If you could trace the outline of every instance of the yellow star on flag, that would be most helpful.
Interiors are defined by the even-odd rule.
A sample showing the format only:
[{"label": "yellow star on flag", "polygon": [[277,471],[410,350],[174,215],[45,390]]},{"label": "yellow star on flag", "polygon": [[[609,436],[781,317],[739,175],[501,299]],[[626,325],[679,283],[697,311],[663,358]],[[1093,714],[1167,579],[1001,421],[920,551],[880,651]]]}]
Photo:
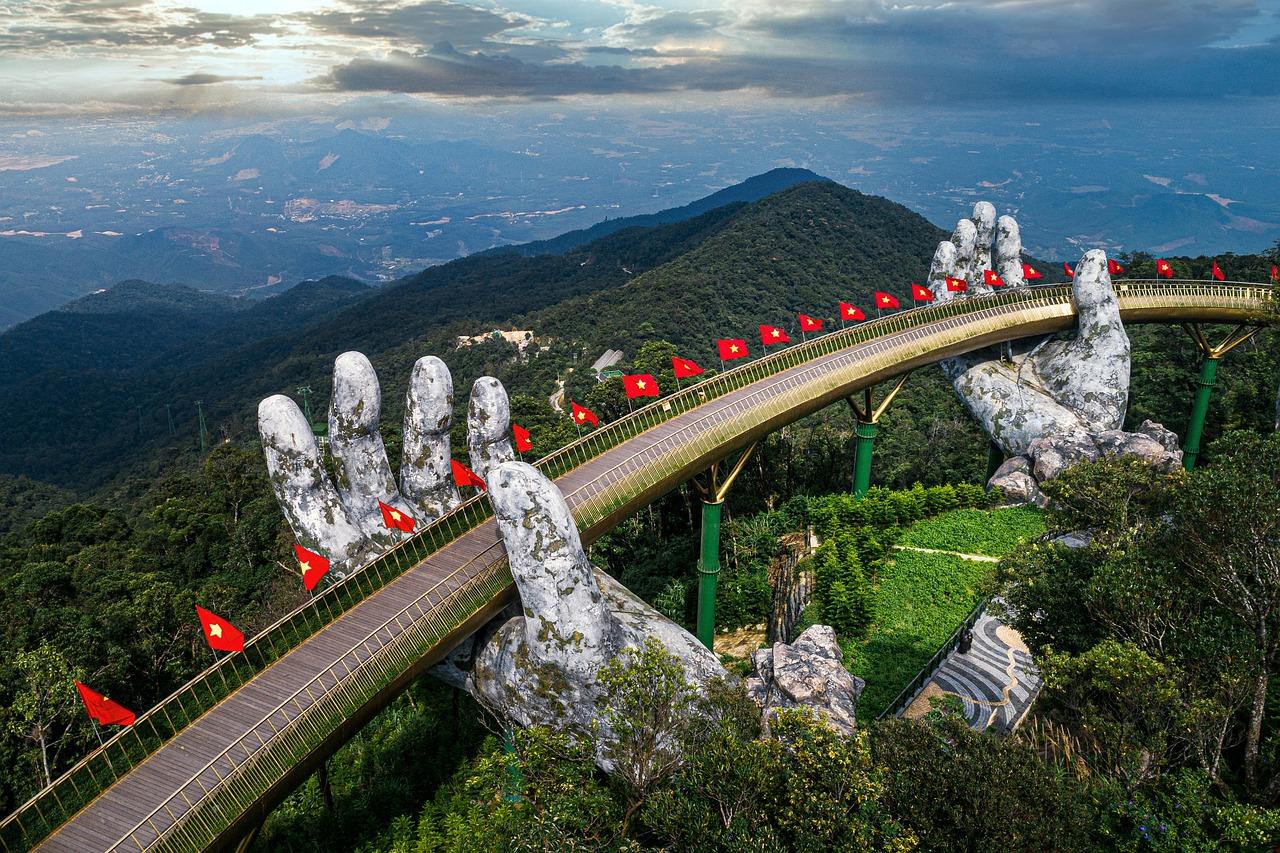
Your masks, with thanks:
[{"label": "yellow star on flag", "polygon": [[579,412],[577,416],[580,421],[581,421],[585,419],[585,413],[581,412]]},{"label": "yellow star on flag", "polygon": [[390,514],[393,521],[401,521],[401,514],[397,511],[393,510]]},{"label": "yellow star on flag", "polygon": [[210,623],[208,630],[210,637],[222,637],[222,631],[221,626],[216,623]]},{"label": "yellow star on flag", "polygon": [[881,303],[884,304],[888,304],[889,300],[887,296],[882,296],[881,299]]},{"label": "yellow star on flag", "polygon": [[777,338],[778,338],[780,334],[779,330],[775,328],[776,329],[773,329],[771,333],[772,337]]},{"label": "yellow star on flag", "polygon": [[730,346],[730,351],[735,353],[738,352],[738,345],[734,344]]},{"label": "yellow star on flag", "polygon": [[646,387],[646,383],[642,380],[638,380],[636,384],[638,389],[642,390]]},{"label": "yellow star on flag", "polygon": [[311,569],[310,563],[306,561],[300,561],[299,563],[300,567],[304,573],[309,572]]}]

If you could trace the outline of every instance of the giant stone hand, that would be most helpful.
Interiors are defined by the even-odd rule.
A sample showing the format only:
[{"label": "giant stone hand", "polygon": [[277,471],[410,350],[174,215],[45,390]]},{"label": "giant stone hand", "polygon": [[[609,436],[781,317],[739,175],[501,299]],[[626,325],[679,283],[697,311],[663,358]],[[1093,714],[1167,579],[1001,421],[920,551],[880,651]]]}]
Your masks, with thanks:
[{"label": "giant stone hand", "polygon": [[[1037,480],[1049,479],[1069,463],[1109,453],[1139,455],[1170,469],[1182,460],[1171,433],[1156,424],[1145,423],[1139,433],[1122,433],[1130,376],[1130,343],[1121,321],[1104,251],[1091,249],[1076,265],[1072,289],[1078,317],[1077,332],[1066,338],[1029,338],[944,360],[939,364],[967,408],[1009,459],[992,480],[1017,499],[1038,500]],[[936,299],[981,298],[994,292],[985,282],[985,271],[994,270],[1011,290],[1025,287],[1019,224],[1009,215],[996,219],[994,206],[987,202],[976,203],[972,219],[960,219],[951,240],[938,244],[928,280]],[[968,281],[968,293],[952,293],[946,286],[947,276]]]},{"label": "giant stone hand", "polygon": [[[675,657],[695,685],[726,674],[717,657],[689,634],[592,566],[585,553],[569,507],[557,488],[534,467],[518,462],[508,440],[509,402],[498,380],[482,376],[473,386],[468,415],[468,444],[472,469],[486,481],[521,602],[518,611],[508,611],[460,646],[431,672],[456,686],[465,687],[495,713],[517,723],[589,731],[597,718],[595,673],[625,648],[643,646],[646,637],[655,636]],[[337,483],[327,477],[309,423],[292,399],[277,395],[259,405],[259,427],[273,489],[300,544],[327,554],[338,572],[352,573],[395,542],[376,507],[379,500],[413,516],[421,527],[461,503],[450,469],[453,399],[451,375],[441,360],[427,356],[416,363],[408,390],[399,488],[393,478],[379,432],[380,387],[372,366],[361,353],[348,352],[336,359],[328,429]]]}]

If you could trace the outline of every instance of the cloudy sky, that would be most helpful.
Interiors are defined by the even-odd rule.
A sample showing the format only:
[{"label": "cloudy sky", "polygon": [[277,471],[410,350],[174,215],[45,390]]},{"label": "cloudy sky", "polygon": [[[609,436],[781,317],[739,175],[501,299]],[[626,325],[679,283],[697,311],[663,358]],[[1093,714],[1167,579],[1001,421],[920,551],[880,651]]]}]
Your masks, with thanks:
[{"label": "cloudy sky", "polygon": [[946,104],[1007,99],[1201,97],[1280,94],[1280,0],[746,0],[607,0],[508,0],[504,2],[245,0],[0,0],[0,108],[12,113],[128,109],[135,105],[261,110],[388,92],[445,101],[633,99],[754,100],[832,99],[857,103],[929,102]]}]

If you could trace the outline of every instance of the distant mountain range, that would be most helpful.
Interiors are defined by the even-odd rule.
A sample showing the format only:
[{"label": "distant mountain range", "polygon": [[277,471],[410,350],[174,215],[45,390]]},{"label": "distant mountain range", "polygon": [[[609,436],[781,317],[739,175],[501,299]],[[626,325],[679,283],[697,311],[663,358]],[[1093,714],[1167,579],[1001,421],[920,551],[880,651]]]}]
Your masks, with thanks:
[{"label": "distant mountain range", "polygon": [[831,180],[806,169],[778,168],[746,180],[683,206],[648,214],[605,220],[588,228],[571,231],[553,238],[491,249],[486,254],[514,253],[529,256],[548,254],[561,254],[577,247],[628,228],[638,227],[649,228],[690,218],[725,205],[738,202],[753,202],[800,183]]}]

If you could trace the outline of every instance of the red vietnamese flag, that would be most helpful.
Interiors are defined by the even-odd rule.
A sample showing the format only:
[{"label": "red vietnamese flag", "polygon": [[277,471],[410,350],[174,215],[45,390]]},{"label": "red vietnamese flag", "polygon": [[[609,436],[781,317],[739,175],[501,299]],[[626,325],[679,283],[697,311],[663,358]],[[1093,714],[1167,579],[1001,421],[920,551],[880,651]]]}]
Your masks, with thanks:
[{"label": "red vietnamese flag", "polygon": [[748,350],[745,340],[739,339],[719,339],[717,342],[720,360],[727,361],[748,356]]},{"label": "red vietnamese flag", "polygon": [[1171,279],[1173,276],[1173,271],[1170,263],[1164,259],[1156,259],[1156,270],[1159,275],[1167,279]]},{"label": "red vietnamese flag", "polygon": [[1225,277],[1223,272],[1217,263],[1215,258],[1212,267],[1212,272],[1213,278],[1219,281],[1224,281]]},{"label": "red vietnamese flag", "polygon": [[790,339],[785,331],[777,327],[761,324],[759,329],[762,345],[766,346],[773,344],[790,343]]},{"label": "red vietnamese flag", "polygon": [[206,640],[212,648],[219,651],[240,652],[244,650],[244,634],[227,620],[198,605],[194,605]]},{"label": "red vietnamese flag", "polygon": [[821,331],[823,327],[823,321],[804,314],[797,314],[801,329],[803,332],[817,331]]},{"label": "red vietnamese flag", "polygon": [[1024,278],[1027,280],[1034,280],[1042,278],[1043,274],[1029,265],[1024,263],[1022,267]]},{"label": "red vietnamese flag", "polygon": [[894,296],[882,291],[874,291],[874,298],[877,309],[895,309],[899,308],[899,300]]},{"label": "red vietnamese flag", "polygon": [[512,423],[511,427],[516,446],[517,451],[521,453],[527,452],[532,450],[532,446],[531,437],[529,431],[518,424]]},{"label": "red vietnamese flag", "polygon": [[705,371],[697,364],[690,360],[672,356],[672,362],[674,375],[677,379],[693,377],[701,374]]},{"label": "red vietnamese flag", "polygon": [[917,301],[928,302],[934,300],[934,294],[927,288],[922,286],[917,283],[911,283],[913,300]]},{"label": "red vietnamese flag", "polygon": [[965,279],[947,276],[945,282],[946,289],[950,292],[963,292],[967,291],[967,282]]},{"label": "red vietnamese flag", "polygon": [[839,305],[841,319],[851,321],[862,321],[866,319],[865,313],[859,308],[847,302],[840,302]]},{"label": "red vietnamese flag", "polygon": [[[404,512],[378,499],[378,506],[381,512],[385,527],[389,529],[397,529],[407,533],[412,533],[416,525],[415,520]],[[456,479],[456,467],[455,469],[455,481]]]},{"label": "red vietnamese flag", "polygon": [[624,390],[628,399],[634,399],[638,397],[659,397],[659,388],[655,378],[651,374],[623,375]]},{"label": "red vietnamese flag", "polygon": [[330,561],[326,558],[303,547],[295,543],[294,548],[302,574],[302,580],[306,591],[312,591],[317,584],[330,569]]},{"label": "red vietnamese flag", "polygon": [[[467,466],[455,460],[451,459],[451,466],[454,482],[459,487],[473,486],[483,491],[487,490],[484,480]],[[412,531],[412,519],[410,523],[409,531]]]},{"label": "red vietnamese flag", "polygon": [[1122,274],[1126,269],[1113,259],[1108,258],[1108,270],[1109,274],[1113,275]]},{"label": "red vietnamese flag", "polygon": [[997,287],[1001,287],[1005,286],[1005,281],[993,270],[987,268],[984,272],[984,283],[989,286]]},{"label": "red vietnamese flag", "polygon": [[1074,270],[1068,263],[1064,261],[1063,266],[1064,273],[1068,279],[1074,279]]},{"label": "red vietnamese flag", "polygon": [[89,716],[102,725],[111,725],[130,726],[136,721],[135,713],[96,692],[77,680],[76,686]]},{"label": "red vietnamese flag", "polygon": [[581,406],[575,402],[571,402],[571,412],[572,418],[576,424],[589,423],[594,426],[599,426],[599,421],[597,415],[589,409]]},{"label": "red vietnamese flag", "polygon": [[1280,265],[1273,265],[1271,269],[1271,281],[1274,283],[1280,283]]}]

